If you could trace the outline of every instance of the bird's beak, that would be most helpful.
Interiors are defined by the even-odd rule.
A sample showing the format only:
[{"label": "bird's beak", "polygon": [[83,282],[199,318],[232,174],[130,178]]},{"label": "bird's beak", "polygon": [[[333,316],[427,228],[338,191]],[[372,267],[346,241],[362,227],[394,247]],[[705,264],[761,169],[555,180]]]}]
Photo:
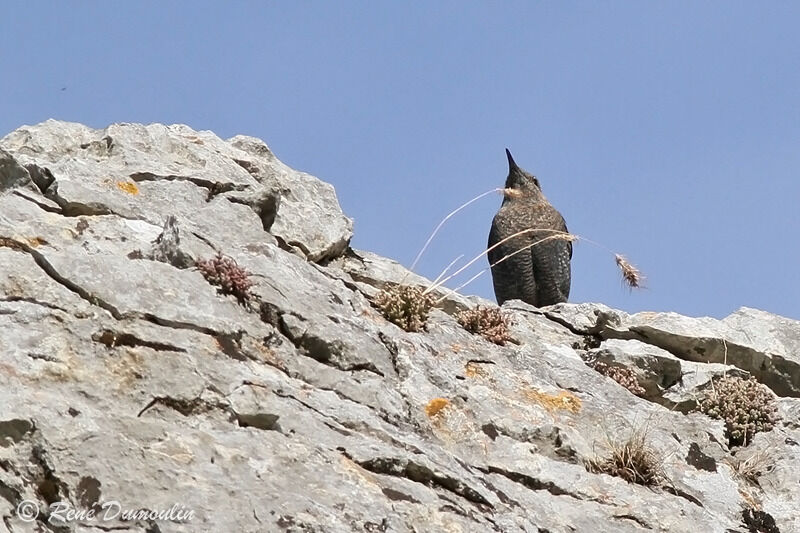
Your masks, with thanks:
[{"label": "bird's beak", "polygon": [[509,150],[507,149],[506,148],[506,153],[508,161],[509,167],[509,172],[513,171],[513,170],[518,168],[517,164],[515,162]]}]

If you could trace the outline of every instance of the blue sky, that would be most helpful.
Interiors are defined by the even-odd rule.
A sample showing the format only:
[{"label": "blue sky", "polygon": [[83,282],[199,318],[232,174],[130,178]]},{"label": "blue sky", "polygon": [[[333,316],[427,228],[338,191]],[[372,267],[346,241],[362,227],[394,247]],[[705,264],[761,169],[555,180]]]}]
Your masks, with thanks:
[{"label": "blue sky", "polygon": [[[462,202],[503,183],[507,172],[504,148],[510,148],[519,164],[538,176],[546,195],[565,217],[571,231],[608,249],[584,242],[575,245],[571,302],[595,301],[628,311],[650,310],[722,317],[745,305],[800,319],[800,216],[800,3],[720,2],[334,2],[288,1],[278,2],[11,2],[0,20],[0,134],[50,118],[80,122],[99,128],[114,122],[183,123],[227,137],[240,133],[261,137],[284,162],[334,184],[345,212],[355,219],[354,246],[394,258],[408,266],[439,220]],[[416,271],[432,278],[458,255],[469,258],[485,249],[490,221],[502,198],[491,195],[456,216],[432,244]],[[647,275],[647,289],[631,292],[622,286],[610,250],[627,255]],[[463,291],[493,297],[489,273]]]}]

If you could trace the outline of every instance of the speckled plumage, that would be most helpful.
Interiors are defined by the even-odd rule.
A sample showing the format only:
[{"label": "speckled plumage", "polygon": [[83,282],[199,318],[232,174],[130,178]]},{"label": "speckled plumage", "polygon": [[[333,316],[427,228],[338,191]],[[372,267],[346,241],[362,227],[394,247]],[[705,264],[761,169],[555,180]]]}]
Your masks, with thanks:
[{"label": "speckled plumage", "polygon": [[553,239],[542,242],[501,261],[505,257],[533,243],[560,232],[568,232],[563,216],[545,199],[537,180],[534,176],[517,166],[507,149],[509,172],[505,187],[511,192],[506,194],[502,205],[493,220],[488,241],[489,248],[515,233],[528,229],[534,230],[509,240],[489,251],[488,258],[491,265],[495,294],[499,305],[510,299],[520,299],[534,306],[539,307],[566,301],[569,295],[571,279],[570,262],[572,255],[572,243],[564,240]]}]

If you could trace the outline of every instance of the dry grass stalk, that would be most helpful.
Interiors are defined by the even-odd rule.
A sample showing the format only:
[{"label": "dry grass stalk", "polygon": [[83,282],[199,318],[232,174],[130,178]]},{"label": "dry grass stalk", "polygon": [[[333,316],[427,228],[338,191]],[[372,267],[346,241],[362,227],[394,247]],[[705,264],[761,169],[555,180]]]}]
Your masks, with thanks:
[{"label": "dry grass stalk", "polygon": [[462,258],[463,258],[463,254],[461,254],[448,264],[445,268],[433,282],[433,284],[435,284],[444,276],[445,276],[452,266]]},{"label": "dry grass stalk", "polygon": [[[558,235],[549,236],[539,241],[530,244],[503,257],[499,260],[487,267],[483,269],[466,281],[451,291],[454,293],[465,287],[496,265],[502,262],[516,254],[528,249],[533,246],[549,240],[565,240],[571,242],[578,240],[580,238],[573,234],[563,233]],[[501,244],[506,240],[504,240],[496,244]],[[514,237],[513,234],[509,239]],[[528,232],[532,230],[524,230]],[[444,297],[437,301],[441,301]]]},{"label": "dry grass stalk", "polygon": [[453,216],[463,209],[480,199],[486,196],[497,192],[501,192],[508,195],[507,189],[499,188],[494,188],[479,195],[464,203],[444,217],[436,227],[425,243],[424,245],[414,260],[409,270],[413,271],[420,259],[435,236],[444,224]]},{"label": "dry grass stalk", "polygon": [[[722,341],[724,350],[723,363],[727,368],[728,349],[726,340],[723,337]],[[727,377],[727,371],[723,373],[723,377]]]},{"label": "dry grass stalk", "polygon": [[606,457],[593,459],[586,462],[586,466],[589,471],[595,473],[604,473],[622,478],[629,482],[647,486],[661,485],[666,478],[662,465],[663,460],[659,454],[646,443],[646,432],[642,430],[635,430],[626,441],[609,441],[610,454]]},{"label": "dry grass stalk", "polygon": [[[530,228],[514,234],[498,242],[494,246],[479,254],[452,274],[443,278],[447,271],[463,256],[460,256],[451,262],[425,291],[426,295],[459,274],[493,249],[509,240],[531,232],[553,232],[553,234],[530,244],[500,259],[488,268],[484,269],[461,285],[449,292],[456,292],[472,282],[493,266],[502,262],[516,254],[549,240],[563,240],[571,242],[580,240],[594,244],[609,251],[607,248],[598,243],[569,233],[556,230],[538,229]],[[478,195],[464,203],[446,215],[439,223],[429,237],[415,258],[409,270],[413,271],[424,253],[436,235],[446,222],[456,214],[478,200],[488,195],[498,192],[502,193],[505,197],[518,197],[523,194],[520,190],[508,188],[495,188]],[[616,262],[622,272],[623,280],[631,289],[640,288],[645,276],[621,254],[614,254]],[[447,297],[443,296],[439,301]]]},{"label": "dry grass stalk", "polygon": [[[571,242],[577,240],[578,237],[569,233],[556,230],[546,230],[535,228],[530,228],[513,234],[496,243],[479,254],[453,273],[428,287],[425,292],[427,293],[432,291],[459,274],[494,249],[512,239],[533,232],[551,232],[553,234],[531,243],[522,248],[511,253],[505,256],[490,266],[498,264],[513,256],[541,243],[551,240],[563,240]],[[464,283],[459,289],[466,285]]]},{"label": "dry grass stalk", "polygon": [[774,460],[770,448],[766,448],[755,452],[742,459],[735,457],[725,461],[732,469],[737,476],[751,484],[758,485],[758,478],[764,474],[770,472],[774,467]]}]

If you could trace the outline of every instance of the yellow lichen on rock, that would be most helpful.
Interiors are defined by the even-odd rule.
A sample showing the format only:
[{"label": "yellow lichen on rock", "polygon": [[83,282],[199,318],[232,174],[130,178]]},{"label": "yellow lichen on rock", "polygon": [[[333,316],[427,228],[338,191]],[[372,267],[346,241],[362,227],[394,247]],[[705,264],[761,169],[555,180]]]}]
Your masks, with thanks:
[{"label": "yellow lichen on rock", "polygon": [[465,375],[470,378],[479,377],[483,377],[487,376],[488,372],[478,363],[473,361],[468,361],[465,366]]},{"label": "yellow lichen on rock", "polygon": [[569,391],[562,390],[555,394],[546,393],[533,389],[528,389],[524,391],[524,395],[546,409],[549,413],[560,410],[566,410],[576,414],[581,408],[581,400]]},{"label": "yellow lichen on rock", "polygon": [[139,191],[138,187],[135,183],[129,182],[121,181],[116,183],[117,187],[124,192],[133,195],[138,195]]},{"label": "yellow lichen on rock", "polygon": [[426,414],[430,417],[434,417],[450,404],[449,400],[445,398],[434,398],[426,404],[425,410]]}]

